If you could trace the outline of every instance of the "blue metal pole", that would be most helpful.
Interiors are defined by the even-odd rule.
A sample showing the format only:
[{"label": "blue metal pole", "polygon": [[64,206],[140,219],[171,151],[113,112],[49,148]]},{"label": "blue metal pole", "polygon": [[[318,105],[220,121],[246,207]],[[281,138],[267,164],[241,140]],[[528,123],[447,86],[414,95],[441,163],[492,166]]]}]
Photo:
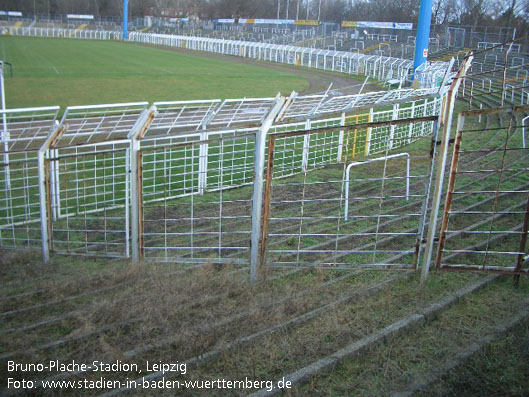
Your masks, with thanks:
[{"label": "blue metal pole", "polygon": [[128,39],[128,0],[124,0],[123,9],[123,38],[124,40]]},{"label": "blue metal pole", "polygon": [[430,29],[431,20],[432,12],[432,0],[421,0],[420,6],[418,23],[416,40],[414,58],[414,62],[413,71],[414,71],[427,60]]}]

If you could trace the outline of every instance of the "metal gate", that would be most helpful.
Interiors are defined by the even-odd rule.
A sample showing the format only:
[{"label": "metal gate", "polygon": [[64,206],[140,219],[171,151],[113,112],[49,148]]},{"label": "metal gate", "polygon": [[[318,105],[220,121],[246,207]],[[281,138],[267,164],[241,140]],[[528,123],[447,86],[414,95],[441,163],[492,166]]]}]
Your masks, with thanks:
[{"label": "metal gate", "polygon": [[[528,105],[462,112],[459,116],[455,141],[436,263],[438,270],[478,271],[515,274],[529,273],[529,269],[523,266],[528,254],[527,239],[529,219],[529,155],[522,121],[529,110]],[[485,117],[495,117],[496,124],[485,123]],[[483,132],[489,133],[486,141],[479,143]]]},{"label": "metal gate", "polygon": [[[436,131],[437,116],[388,121],[380,121],[273,134],[269,138],[262,235],[261,262],[269,266],[329,267],[342,268],[361,267],[413,269],[417,266],[425,223],[434,152],[422,141],[412,144],[420,135],[409,135],[415,131]],[[374,153],[379,153],[376,158],[366,157]]]}]

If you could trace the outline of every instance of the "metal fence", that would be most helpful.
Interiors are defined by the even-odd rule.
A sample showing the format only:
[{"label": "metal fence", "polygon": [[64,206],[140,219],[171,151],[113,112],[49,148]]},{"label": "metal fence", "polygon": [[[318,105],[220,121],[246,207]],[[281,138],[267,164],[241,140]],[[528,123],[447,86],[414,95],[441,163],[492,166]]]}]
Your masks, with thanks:
[{"label": "metal fence", "polygon": [[[477,270],[520,274],[527,273],[529,269],[521,267],[527,250],[527,236],[529,221],[529,180],[526,175],[529,170],[529,158],[521,121],[529,110],[529,105],[509,108],[465,111],[459,115],[447,193],[440,234],[440,240],[436,262],[437,268],[443,270]],[[485,115],[504,115],[503,125],[485,126]],[[476,150],[472,141],[478,140],[484,130],[492,132],[494,136]],[[477,155],[481,157],[475,166],[468,167],[466,160]],[[477,204],[468,206],[469,202],[476,201],[476,197],[481,199]],[[479,178],[480,185],[468,183]],[[454,239],[446,239],[455,235],[460,238]],[[453,201],[466,196],[466,200]],[[454,258],[453,253],[460,254]],[[473,224],[478,226],[469,228]]]},{"label": "metal fence", "polygon": [[[446,74],[439,88],[403,89],[345,96],[292,94],[288,97],[185,101],[84,106],[66,108],[60,121],[58,107],[7,110],[2,112],[2,146],[0,241],[2,247],[41,247],[45,261],[51,252],[86,255],[100,255],[188,263],[205,262],[251,264],[251,279],[255,279],[259,265],[398,268],[413,269],[423,262],[423,274],[427,274],[437,236],[440,240],[437,259],[439,268],[521,272],[526,248],[528,207],[521,208],[519,196],[528,194],[525,124],[528,106],[468,111],[461,116],[479,121],[465,125],[460,117],[441,231],[437,227],[437,216],[441,205],[455,99],[465,80],[472,61],[471,54],[464,59],[456,76]],[[471,237],[487,235],[486,246],[462,252],[454,236]],[[463,267],[451,260],[454,254],[484,255],[488,261]],[[507,68],[504,63],[499,102],[505,102]],[[469,135],[497,131],[483,143],[478,139],[464,139]],[[463,164],[479,165],[477,170],[458,168]],[[470,225],[456,219],[480,218]],[[498,114],[497,126],[490,118]],[[516,94],[524,88],[516,86]]]},{"label": "metal fence", "polygon": [[[287,132],[271,135],[269,139],[263,235],[263,262],[270,266],[287,266],[378,267],[414,268],[419,258],[419,250],[423,232],[426,213],[425,208],[430,186],[430,175],[433,158],[428,155],[429,150],[411,155],[405,152],[389,156],[391,150],[409,142],[409,135],[394,135],[396,127],[405,131],[413,130],[415,125],[424,125],[429,133],[439,118],[431,115],[429,118],[411,118],[402,123],[383,121],[344,126],[342,132],[333,126],[295,132]],[[312,149],[320,167],[325,166],[325,172],[311,173],[308,166],[302,167],[302,173],[286,179],[280,178],[284,175],[294,174],[290,161],[285,161],[285,147],[303,153],[304,148]],[[365,160],[364,152],[359,157],[364,161],[350,162],[356,154],[355,144],[366,147],[358,138],[358,131],[367,129],[378,130],[376,135],[370,135],[371,147],[377,147],[385,156]],[[336,162],[335,153],[341,153],[342,161]],[[351,165],[359,168],[351,175]],[[415,189],[413,193],[409,193],[410,182]],[[311,164],[308,154],[306,164]],[[410,174],[410,160],[413,168]],[[404,164],[399,160],[404,157]]]},{"label": "metal fence", "polygon": [[[423,121],[404,126],[389,124],[395,118],[438,117],[440,101],[433,90],[401,90],[390,94],[375,93],[341,97],[292,95],[287,97],[167,102],[118,104],[68,107],[58,121],[59,107],[11,110],[3,112],[3,169],[1,183],[3,195],[1,218],[0,241],[2,247],[41,247],[46,261],[50,252],[79,255],[95,255],[196,263],[206,261],[249,263],[256,218],[256,181],[264,169],[268,148],[263,136],[330,128],[328,132],[277,139],[275,156],[277,177],[286,180],[316,169],[345,163],[350,159],[391,151],[433,133],[432,122]],[[397,96],[402,100],[390,110],[357,112],[366,106],[391,104]],[[368,122],[379,123],[372,127],[365,126]]]},{"label": "metal fence", "polygon": [[[411,60],[375,55],[365,55],[358,52],[339,51],[257,42],[186,36],[135,32],[131,32],[128,40],[134,42],[168,46],[240,57],[250,58],[262,61],[276,62],[292,65],[350,74],[367,76],[380,80],[391,80],[402,81],[410,78],[413,65]],[[122,40],[122,32],[116,31],[28,27],[5,27],[0,32],[5,35],[48,37],[107,40]],[[438,87],[448,71],[449,62],[434,62],[422,71],[419,79],[422,87]]]},{"label": "metal fence", "polygon": [[100,255],[122,257],[130,257],[130,238],[129,211],[130,189],[130,133],[136,125],[138,118],[147,107],[148,103],[129,103],[123,104],[67,107],[58,128],[39,149],[39,167],[43,174],[40,199],[42,208],[47,208],[41,214],[41,222],[48,227],[43,229],[43,252],[50,251],[59,253]]},{"label": "metal fence", "polygon": [[40,246],[42,241],[40,222],[38,151],[55,127],[59,107],[41,107],[0,111],[2,122],[0,151],[2,160],[0,174],[0,247],[18,248]]},{"label": "metal fence", "polygon": [[[369,76],[381,80],[404,80],[410,77],[413,64],[411,60],[375,55],[365,55],[358,52],[338,51],[327,49],[300,47],[292,45],[286,45],[247,41],[160,34],[133,32],[129,36],[130,41],[183,48],[193,50],[210,52],[233,56],[237,56],[272,62],[284,63],[292,65],[350,74]],[[433,63],[431,72],[442,80],[447,71],[448,62]],[[439,83],[435,78],[431,80]],[[424,84],[422,86],[432,86]]]},{"label": "metal fence", "polygon": [[84,39],[103,40],[122,40],[123,36],[121,31],[100,30],[78,29],[72,29],[45,27],[20,27],[10,26],[1,28],[0,31],[2,35],[24,36],[35,37],[66,38]]}]

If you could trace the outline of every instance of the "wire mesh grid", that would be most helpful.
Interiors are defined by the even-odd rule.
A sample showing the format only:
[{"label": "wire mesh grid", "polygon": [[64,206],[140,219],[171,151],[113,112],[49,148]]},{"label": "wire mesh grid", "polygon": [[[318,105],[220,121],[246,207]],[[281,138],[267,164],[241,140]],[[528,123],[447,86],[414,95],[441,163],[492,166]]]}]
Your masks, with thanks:
[{"label": "wire mesh grid", "polygon": [[117,140],[127,139],[130,132],[137,121],[140,115],[147,107],[148,102],[140,102],[136,103],[129,103],[105,105],[81,106],[77,106],[67,107],[60,123],[67,127],[62,135],[59,136],[56,142],[53,146],[53,149],[66,148],[81,145],[86,145]]},{"label": "wire mesh grid", "polygon": [[129,191],[130,187],[129,150],[127,146],[119,143],[105,145],[105,151],[100,147],[96,150],[87,151],[86,147],[72,153],[55,155],[47,160],[47,177],[51,182],[54,171],[59,177],[55,179],[55,189],[49,193],[57,192],[54,200],[51,196],[48,205],[48,213],[53,215],[48,219],[50,235],[50,250],[59,253],[101,255],[113,257],[124,257],[129,255]]},{"label": "wire mesh grid", "polygon": [[41,242],[39,195],[38,162],[37,153],[39,148],[53,130],[59,107],[47,107],[45,108],[19,109],[1,111],[0,150],[2,161],[0,165],[0,246],[13,248],[39,246]]},{"label": "wire mesh grid", "polygon": [[46,164],[47,217],[50,251],[58,253],[126,257],[130,256],[130,144],[129,135],[146,109],[146,102],[103,105],[68,107],[61,121],[61,126],[48,142],[48,157]]},{"label": "wire mesh grid", "polygon": [[[140,249],[144,259],[188,263],[204,262],[241,264],[249,262],[251,223],[252,190],[250,185],[254,177],[254,168],[253,157],[255,141],[255,134],[233,136],[221,134],[206,141],[198,140],[177,145],[146,149],[139,151],[141,183]],[[207,164],[206,188],[201,191],[200,184],[204,174],[204,163]]]},{"label": "wire mesh grid", "polygon": [[427,99],[438,94],[439,88],[427,88],[423,89],[400,89],[388,91],[381,91],[342,96],[329,97],[325,95],[303,96],[292,98],[289,106],[279,119],[283,120],[311,117],[322,115],[345,112],[349,113],[356,109],[371,107],[375,106],[392,105],[398,102],[414,102],[427,101]]},{"label": "wire mesh grid", "polygon": [[[20,138],[17,144],[22,148],[28,144],[44,153],[44,200],[39,200],[39,178],[36,157],[34,171],[26,170],[26,175],[34,172],[33,190],[25,188],[36,199],[33,205],[22,204],[34,217],[34,237],[28,238],[31,221],[24,219],[25,241],[38,241],[41,231],[47,236],[42,238],[43,250],[59,253],[123,257],[131,252],[131,217],[129,203],[139,195],[145,208],[173,200],[188,200],[190,196],[201,198],[238,187],[247,194],[243,199],[235,198],[234,203],[249,201],[249,186],[254,182],[255,136],[277,98],[221,100],[158,102],[147,111],[147,102],[68,107],[60,123],[52,122],[53,132],[49,137],[40,130],[26,140]],[[368,146],[374,141],[376,150],[386,150],[383,145],[376,146],[377,135],[371,138],[371,129],[364,127],[344,133],[340,128],[373,120],[375,114],[380,119],[391,116],[391,111],[384,111],[313,120],[272,126],[270,133],[337,127],[336,130],[281,139],[283,149],[276,159],[283,158],[283,165],[276,167],[276,177],[288,177],[344,161],[348,155],[352,158],[372,154]],[[165,259],[174,258],[179,251],[194,261],[208,259],[213,251],[218,261],[244,261],[248,244],[237,245],[223,228],[218,234],[222,237],[212,251],[210,243],[203,247],[203,255],[197,254],[197,246],[187,243],[188,252],[171,248],[171,243],[162,251]],[[131,192],[132,155],[137,149],[142,152],[142,177],[141,192]],[[160,257],[160,235],[146,228],[144,251],[159,251],[155,256]],[[410,115],[423,115],[426,101],[416,101]],[[399,128],[387,126],[379,131],[381,136]],[[230,222],[217,212],[216,216],[224,226]],[[417,136],[428,134],[428,129],[422,128]],[[169,226],[169,236],[161,238],[165,242],[174,233]],[[223,198],[216,198],[214,204],[223,203]],[[42,129],[42,125],[34,122],[34,127]],[[16,206],[6,204],[11,212]],[[148,240],[149,233],[157,238]],[[9,156],[15,155],[11,146]],[[46,207],[45,215],[39,212]],[[46,226],[43,231],[39,221]],[[321,102],[323,95],[316,99]]]},{"label": "wire mesh grid", "polygon": [[186,101],[164,102],[156,102],[152,105],[156,108],[156,114],[149,128],[149,136],[153,137],[157,135],[170,135],[186,129],[193,128],[198,129],[210,119],[221,102],[220,100],[210,100],[208,101]]},{"label": "wire mesh grid", "polygon": [[[436,264],[441,270],[466,270],[514,273],[528,273],[529,269],[523,264],[528,252],[526,241],[529,216],[529,155],[525,140],[522,119],[529,111],[529,106],[508,108],[497,108],[484,111],[467,111],[459,116],[457,132],[441,231]],[[487,122],[481,117],[487,114],[500,116],[496,123]],[[472,167],[468,167],[466,159],[473,156],[478,156],[479,161],[474,161]],[[478,141],[482,141],[482,146],[475,148]],[[447,239],[457,234],[457,239]],[[452,258],[454,253],[459,254],[456,259]]]},{"label": "wire mesh grid", "polygon": [[225,100],[216,112],[214,118],[208,123],[212,126],[227,128],[242,124],[258,124],[262,122],[272,107],[275,103],[276,98],[253,98],[249,99],[243,98],[245,99]]},{"label": "wire mesh grid", "polygon": [[[266,247],[266,264],[270,266],[329,266],[342,268],[359,267],[374,267],[415,268],[419,255],[417,242],[421,240],[424,229],[425,215],[424,208],[428,194],[431,170],[430,143],[419,142],[395,157],[389,155],[391,137],[389,125],[383,137],[381,133],[376,139],[383,141],[378,145],[385,148],[384,156],[376,158],[363,157],[364,161],[352,161],[355,136],[358,140],[358,130],[349,127],[343,132],[339,130],[322,133],[311,132],[274,134],[270,137],[268,171],[265,198],[268,211],[264,221],[263,239]],[[299,158],[303,156],[303,141],[309,142],[309,158],[319,159],[317,171],[305,166],[301,173],[294,174],[289,168],[293,165],[299,168]],[[342,154],[342,164],[335,155],[339,150]],[[297,154],[297,162],[290,161]]]}]

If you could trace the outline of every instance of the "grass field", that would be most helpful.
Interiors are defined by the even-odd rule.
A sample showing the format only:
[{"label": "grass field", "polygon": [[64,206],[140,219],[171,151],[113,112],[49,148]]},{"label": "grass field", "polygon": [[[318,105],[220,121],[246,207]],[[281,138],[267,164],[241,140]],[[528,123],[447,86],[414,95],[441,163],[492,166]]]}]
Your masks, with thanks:
[{"label": "grass field", "polygon": [[294,72],[286,72],[261,66],[234,63],[219,59],[193,56],[163,49],[116,42],[17,37],[2,36],[0,40],[0,58],[13,64],[13,78],[6,74],[7,102],[8,108],[55,105],[81,105],[137,101],[156,101],[275,96],[279,90],[286,95],[293,90],[300,91],[308,87],[308,81]]}]

